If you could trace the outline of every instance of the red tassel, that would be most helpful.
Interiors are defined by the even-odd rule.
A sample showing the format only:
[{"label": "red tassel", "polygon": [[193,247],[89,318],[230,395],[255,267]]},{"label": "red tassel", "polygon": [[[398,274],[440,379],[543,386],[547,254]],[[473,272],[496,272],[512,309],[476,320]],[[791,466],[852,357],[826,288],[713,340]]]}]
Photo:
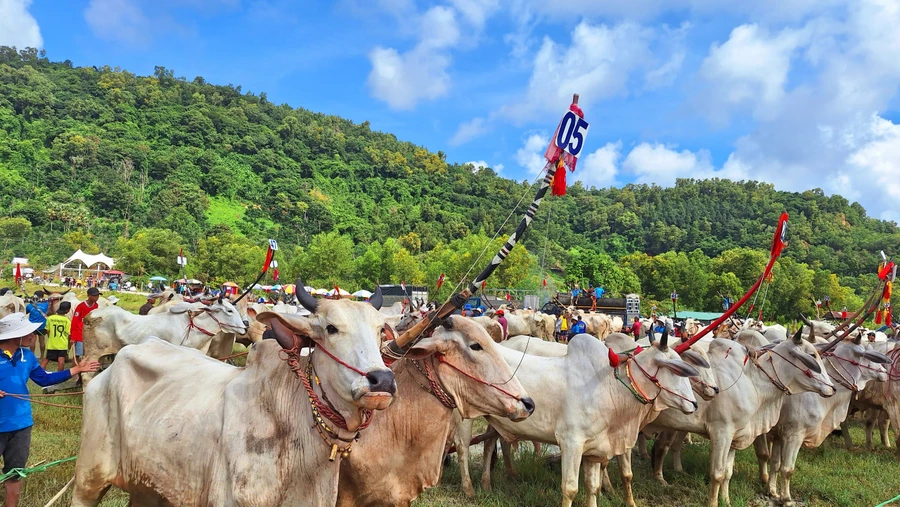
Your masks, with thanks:
[{"label": "red tassel", "polygon": [[614,368],[619,366],[620,363],[618,355],[611,349],[608,349],[608,358],[610,365],[610,366]]},{"label": "red tassel", "polygon": [[566,189],[567,185],[566,180],[566,171],[561,159],[557,162],[557,168],[552,183],[551,192],[553,196],[562,196],[566,195]]},{"label": "red tassel", "polygon": [[885,315],[884,322],[886,326],[891,327],[892,325],[892,316],[891,311],[892,310],[889,309],[885,310]]},{"label": "red tassel", "polygon": [[879,324],[879,326],[882,322],[882,311],[876,311],[875,314],[875,324]]}]

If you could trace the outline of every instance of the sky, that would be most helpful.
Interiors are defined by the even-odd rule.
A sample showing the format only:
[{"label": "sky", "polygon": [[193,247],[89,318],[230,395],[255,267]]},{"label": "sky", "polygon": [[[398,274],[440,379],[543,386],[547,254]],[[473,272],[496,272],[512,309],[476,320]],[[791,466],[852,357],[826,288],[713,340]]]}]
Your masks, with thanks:
[{"label": "sky", "polygon": [[505,177],[532,181],[543,168],[542,153],[575,92],[591,127],[573,179],[598,188],[637,182],[670,186],[680,177],[770,181],[778,190],[799,191],[815,188],[860,202],[873,217],[900,221],[900,96],[900,0],[749,0],[737,3],[714,0],[360,0],[310,1],[264,0],[0,0],[0,45],[42,47],[53,61],[71,60],[77,66],[117,66],[142,76],[162,65],[189,80],[201,75],[210,83],[242,85],[242,91],[265,92],[270,101],[348,118],[447,155],[447,161],[490,167]]}]

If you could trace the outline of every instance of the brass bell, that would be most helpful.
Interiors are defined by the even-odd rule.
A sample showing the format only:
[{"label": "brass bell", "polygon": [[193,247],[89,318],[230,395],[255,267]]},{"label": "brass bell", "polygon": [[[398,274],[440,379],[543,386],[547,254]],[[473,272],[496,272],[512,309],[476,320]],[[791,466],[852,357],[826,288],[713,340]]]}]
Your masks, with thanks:
[{"label": "brass bell", "polygon": [[341,457],[344,459],[349,458],[350,454],[350,452],[349,451],[345,451],[341,453]]}]

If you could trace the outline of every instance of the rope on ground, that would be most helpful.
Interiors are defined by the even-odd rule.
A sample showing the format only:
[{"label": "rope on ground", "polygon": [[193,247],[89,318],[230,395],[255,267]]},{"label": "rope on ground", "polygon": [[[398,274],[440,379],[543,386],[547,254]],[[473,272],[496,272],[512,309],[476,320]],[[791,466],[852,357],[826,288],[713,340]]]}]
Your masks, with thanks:
[{"label": "rope on ground", "polygon": [[4,395],[37,404],[56,407],[83,410],[83,407],[78,405],[58,404],[36,400],[31,398],[31,395],[20,395],[8,392]]},{"label": "rope on ground", "polygon": [[24,479],[29,475],[34,473],[46,471],[50,467],[67,462],[75,460],[78,456],[71,456],[71,457],[54,461],[30,468],[14,468],[7,473],[0,476],[0,483],[4,482],[10,479],[14,476],[18,476],[19,479]]},{"label": "rope on ground", "polygon": [[78,391],[76,392],[61,393],[35,394],[31,394],[28,396],[35,397],[57,397],[72,396],[76,396],[83,395],[85,391]]},{"label": "rope on ground", "polygon": [[74,483],[75,477],[73,476],[65,486],[53,497],[48,502],[44,507],[50,507],[58,501],[63,495],[68,488]]},{"label": "rope on ground", "polygon": [[884,507],[894,502],[899,501],[900,501],[900,495],[897,495],[897,496],[891,499],[881,503],[876,506],[877,507]]}]

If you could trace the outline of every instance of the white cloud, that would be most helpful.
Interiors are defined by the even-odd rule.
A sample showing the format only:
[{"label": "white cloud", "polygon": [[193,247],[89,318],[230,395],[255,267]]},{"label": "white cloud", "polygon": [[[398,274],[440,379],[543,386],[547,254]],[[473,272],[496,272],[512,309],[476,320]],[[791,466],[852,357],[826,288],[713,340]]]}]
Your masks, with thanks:
[{"label": "white cloud", "polygon": [[32,0],[0,0],[0,45],[11,46],[21,49],[28,47],[40,48],[44,46],[38,23],[28,10]]},{"label": "white cloud", "polygon": [[666,186],[673,185],[677,178],[687,177],[700,178],[708,177],[713,171],[708,152],[693,153],[689,150],[677,151],[659,143],[642,143],[632,149],[623,162],[622,167],[628,173],[634,176],[636,183],[654,183]]},{"label": "white cloud", "polygon": [[601,148],[585,156],[580,158],[576,166],[576,170],[572,178],[582,182],[587,189],[591,187],[604,188],[616,184],[616,179],[618,172],[618,159],[620,158],[621,142],[614,143],[610,142]]},{"label": "white cloud", "polygon": [[432,100],[446,95],[450,87],[451,80],[447,71],[452,61],[448,50],[460,41],[460,31],[456,19],[456,11],[450,7],[437,6],[428,10],[419,20],[419,43],[409,51],[402,53],[393,48],[377,47],[371,51],[369,57],[372,67],[368,79],[368,83],[373,95],[388,104],[391,108],[399,110],[413,110],[420,100]]},{"label": "white cloud", "polygon": [[490,164],[483,160],[478,161],[470,161],[463,165],[470,165],[473,167],[473,171],[479,171],[488,168],[492,169],[497,174],[501,173],[504,167],[504,164]]},{"label": "white cloud", "polygon": [[85,11],[85,18],[93,33],[99,38],[112,41],[119,41],[134,45],[146,44],[150,40],[151,25],[147,17],[139,5],[134,0],[91,0]]},{"label": "white cloud", "polygon": [[488,17],[489,17],[500,8],[500,0],[450,0],[450,2],[468,21],[477,31],[482,29]]},{"label": "white cloud", "polygon": [[702,99],[708,112],[715,116],[733,106],[749,105],[757,116],[769,117],[776,111],[785,94],[785,85],[788,79],[792,56],[809,41],[809,34],[804,30],[783,29],[778,35],[772,35],[756,24],[738,26],[732,31],[729,40],[720,45],[714,44],[700,69],[700,76],[711,85],[702,91]]},{"label": "white cloud", "polygon": [[460,124],[456,132],[448,143],[453,146],[456,146],[464,144],[486,132],[490,130],[489,129],[484,118],[476,117],[469,121]]},{"label": "white cloud", "polygon": [[546,164],[546,160],[542,157],[549,143],[549,136],[539,133],[533,133],[527,137],[522,147],[517,150],[515,157],[516,162],[522,167],[528,170],[528,173],[533,176],[540,174]]},{"label": "white cloud", "polygon": [[675,51],[672,55],[664,64],[657,68],[647,72],[645,79],[646,84],[646,88],[651,90],[669,86],[673,83],[676,76],[682,67],[686,54],[685,49],[680,49]]}]

